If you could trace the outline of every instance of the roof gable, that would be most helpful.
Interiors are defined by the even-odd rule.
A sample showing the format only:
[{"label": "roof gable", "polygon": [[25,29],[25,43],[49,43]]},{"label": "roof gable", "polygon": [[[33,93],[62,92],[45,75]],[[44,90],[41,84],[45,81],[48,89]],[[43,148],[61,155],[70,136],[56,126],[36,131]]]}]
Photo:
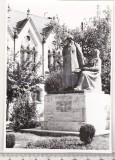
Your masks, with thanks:
[{"label": "roof gable", "polygon": [[[9,14],[8,16],[10,17],[8,25],[10,28],[13,34],[14,28],[17,28],[18,26],[18,30],[20,33],[19,29],[20,30],[19,28],[23,28],[23,27],[27,22],[28,18],[27,17],[27,13],[18,11],[12,9],[8,14]],[[31,14],[30,17],[34,25],[34,26],[36,29],[38,33],[42,33],[42,29],[45,28],[50,21],[50,20],[43,17],[38,16],[34,15]]]},{"label": "roof gable", "polygon": [[42,33],[44,34],[46,40],[48,38],[53,29],[53,26],[48,26],[42,29]]},{"label": "roof gable", "polygon": [[18,34],[19,34],[28,21],[28,19],[23,19],[25,20],[22,20],[18,22],[17,21],[16,27]]}]

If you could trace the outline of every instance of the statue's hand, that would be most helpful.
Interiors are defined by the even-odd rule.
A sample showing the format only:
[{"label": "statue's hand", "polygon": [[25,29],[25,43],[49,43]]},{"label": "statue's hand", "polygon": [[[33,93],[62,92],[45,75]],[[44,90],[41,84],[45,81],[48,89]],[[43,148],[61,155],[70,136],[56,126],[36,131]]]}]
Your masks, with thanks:
[{"label": "statue's hand", "polygon": [[78,68],[76,69],[75,69],[74,73],[77,73],[81,71],[81,70],[82,69]]},{"label": "statue's hand", "polygon": [[88,67],[83,67],[82,70],[88,70],[90,68]]},{"label": "statue's hand", "polygon": [[95,72],[99,71],[97,68],[93,67],[84,67],[83,66],[82,71],[91,71]]}]

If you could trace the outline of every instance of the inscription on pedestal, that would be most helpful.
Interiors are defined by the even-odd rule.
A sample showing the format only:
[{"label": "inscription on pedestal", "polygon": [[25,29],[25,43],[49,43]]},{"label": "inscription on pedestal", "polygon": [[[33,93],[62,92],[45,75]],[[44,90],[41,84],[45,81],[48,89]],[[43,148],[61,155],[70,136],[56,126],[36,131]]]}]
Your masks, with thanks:
[{"label": "inscription on pedestal", "polygon": [[73,93],[71,94],[57,94],[47,95],[45,99],[45,113],[44,117],[46,122],[47,120],[47,125],[48,129],[53,130],[78,131],[79,131],[79,127],[80,127],[82,122],[84,122],[85,118],[84,113],[85,115],[85,102],[84,97],[85,97],[84,93],[76,94],[77,93],[73,94]]},{"label": "inscription on pedestal", "polygon": [[68,112],[72,110],[72,101],[57,101],[56,104],[56,111],[59,112]]}]

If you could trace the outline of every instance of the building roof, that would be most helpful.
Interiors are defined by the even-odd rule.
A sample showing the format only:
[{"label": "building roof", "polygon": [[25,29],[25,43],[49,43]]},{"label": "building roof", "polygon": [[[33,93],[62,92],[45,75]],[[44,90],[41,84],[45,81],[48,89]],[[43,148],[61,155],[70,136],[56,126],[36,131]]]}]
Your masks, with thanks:
[{"label": "building roof", "polygon": [[23,28],[27,22],[28,21],[27,17],[26,19],[22,20],[18,22],[17,23],[16,25],[17,31],[19,34],[20,32]]},{"label": "building roof", "polygon": [[42,33],[43,33],[46,39],[47,39],[53,29],[53,26],[52,26],[48,25],[50,26],[45,27],[42,29]]},{"label": "building roof", "polygon": [[[18,33],[18,35],[23,28],[27,22],[28,21],[27,14],[27,13],[11,9],[8,14],[9,20],[8,25],[12,33],[14,33],[14,29],[17,29]],[[49,30],[48,30],[47,25],[47,23],[48,25],[51,20],[50,19],[46,19],[46,18],[30,14],[29,16],[31,21],[32,21],[33,24],[36,29],[36,30],[39,34],[43,33],[44,28],[47,28],[46,32],[48,32],[48,34],[45,33],[45,35],[49,35],[49,31],[50,29],[50,33],[51,32],[51,28],[49,28]]]}]

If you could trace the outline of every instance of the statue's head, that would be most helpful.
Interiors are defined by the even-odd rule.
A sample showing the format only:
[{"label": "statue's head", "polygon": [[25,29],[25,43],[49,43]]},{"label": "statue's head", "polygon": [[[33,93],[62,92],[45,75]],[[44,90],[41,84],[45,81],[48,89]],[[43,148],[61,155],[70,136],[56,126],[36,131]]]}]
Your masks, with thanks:
[{"label": "statue's head", "polygon": [[100,51],[98,49],[91,47],[90,48],[89,55],[93,58],[100,58]]},{"label": "statue's head", "polygon": [[68,36],[66,39],[67,43],[71,43],[74,42],[73,37],[72,35]]}]

